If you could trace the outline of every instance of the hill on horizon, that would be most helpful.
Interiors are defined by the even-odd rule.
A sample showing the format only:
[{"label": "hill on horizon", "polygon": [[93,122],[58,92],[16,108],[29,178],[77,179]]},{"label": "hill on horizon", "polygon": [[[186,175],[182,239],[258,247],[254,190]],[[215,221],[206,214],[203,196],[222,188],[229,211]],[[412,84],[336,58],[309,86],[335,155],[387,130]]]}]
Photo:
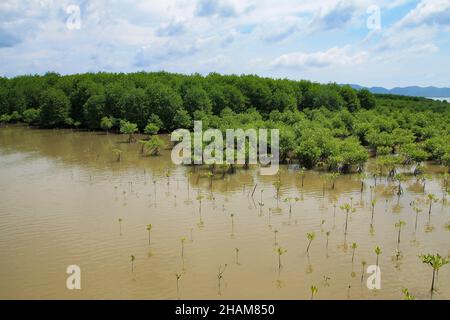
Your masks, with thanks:
[{"label": "hill on horizon", "polygon": [[433,98],[450,98],[450,88],[445,87],[441,88],[432,86],[424,87],[417,86],[397,87],[389,89],[382,87],[366,87],[355,84],[349,84],[352,88],[360,90],[364,88],[375,94],[392,94],[408,96],[426,97]]}]

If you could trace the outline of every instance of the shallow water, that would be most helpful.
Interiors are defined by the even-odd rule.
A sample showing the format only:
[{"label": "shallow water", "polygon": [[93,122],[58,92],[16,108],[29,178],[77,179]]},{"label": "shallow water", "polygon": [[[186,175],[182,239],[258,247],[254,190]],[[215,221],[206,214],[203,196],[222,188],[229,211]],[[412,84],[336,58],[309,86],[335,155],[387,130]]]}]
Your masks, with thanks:
[{"label": "shallow water", "polygon": [[[434,165],[426,168],[436,178],[426,183],[426,191],[436,194],[441,200],[433,205],[430,224],[428,224],[428,205],[424,202],[415,233],[415,216],[409,202],[417,198],[424,198],[421,185],[411,176],[404,184],[405,194],[398,198],[395,194],[395,184],[382,178],[371,193],[372,178],[366,181],[363,193],[356,175],[340,176],[333,191],[317,171],[306,172],[303,188],[294,166],[281,168],[282,184],[278,212],[273,177],[258,175],[257,169],[242,170],[224,177],[219,173],[214,177],[211,189],[209,179],[196,173],[186,176],[192,168],[172,165],[168,149],[159,157],[141,156],[139,144],[124,143],[125,136],[63,130],[40,130],[19,126],[0,127],[0,298],[131,299],[310,299],[310,285],[318,286],[317,299],[402,299],[401,288],[406,287],[419,299],[429,299],[432,270],[417,258],[420,253],[438,253],[449,256],[450,232],[445,229],[445,224],[450,221],[448,202],[442,202],[442,182],[436,174],[445,170]],[[374,248],[378,245],[382,250],[379,260],[381,271],[381,290],[370,290],[361,282],[362,260],[371,266],[376,260]],[[450,265],[439,270],[435,299],[450,299]],[[67,290],[66,285],[66,267],[73,264],[81,267],[81,290]],[[352,202],[357,211],[349,217],[348,234],[344,240],[345,215],[339,205]],[[393,225],[401,219],[407,222],[401,233],[401,257],[396,258],[397,230]],[[281,258],[282,268],[278,269],[277,245],[288,250]],[[113,148],[123,149],[122,161],[118,163],[112,153]],[[227,265],[219,289],[217,275],[219,266]],[[307,256],[307,232],[316,232]],[[377,199],[371,231],[371,196]],[[352,267],[352,251],[349,245],[354,242],[358,243]],[[153,226],[150,246],[146,227],[150,222]],[[175,273],[181,273],[178,294]],[[295,198],[290,213],[287,197]],[[136,257],[132,273],[130,258],[131,253]],[[326,244],[326,231],[330,231],[328,250]],[[183,258],[181,239],[186,236]],[[203,196],[199,211],[198,193]],[[239,248],[238,265],[235,248]],[[165,176],[170,168],[170,178]],[[251,194],[256,183],[253,199]]]}]

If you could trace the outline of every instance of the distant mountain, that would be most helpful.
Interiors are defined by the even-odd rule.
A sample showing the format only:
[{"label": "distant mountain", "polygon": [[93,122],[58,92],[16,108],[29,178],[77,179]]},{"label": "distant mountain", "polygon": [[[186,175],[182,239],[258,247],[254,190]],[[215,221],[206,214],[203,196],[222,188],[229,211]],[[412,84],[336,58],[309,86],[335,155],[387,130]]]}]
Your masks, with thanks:
[{"label": "distant mountain", "polygon": [[408,87],[396,87],[392,89],[387,89],[383,87],[371,87],[369,88],[354,84],[350,84],[350,86],[356,89],[361,89],[365,88],[373,93],[382,94],[393,94],[409,96],[428,97],[450,97],[450,88],[440,88],[431,86],[429,87],[410,86]]}]

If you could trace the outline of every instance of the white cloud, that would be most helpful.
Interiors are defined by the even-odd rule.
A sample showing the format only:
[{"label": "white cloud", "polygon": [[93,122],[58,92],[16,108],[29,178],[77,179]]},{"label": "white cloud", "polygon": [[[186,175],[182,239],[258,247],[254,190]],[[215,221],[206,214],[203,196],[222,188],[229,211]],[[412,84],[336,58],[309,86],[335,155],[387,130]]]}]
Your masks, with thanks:
[{"label": "white cloud", "polygon": [[347,46],[343,47],[333,47],[325,51],[319,51],[310,53],[300,52],[296,52],[282,55],[278,57],[273,61],[272,66],[276,67],[295,68],[324,68],[333,66],[358,64],[364,61],[367,55],[367,53],[363,51],[352,53],[351,46]]},{"label": "white cloud", "polygon": [[418,4],[416,8],[412,10],[403,18],[397,23],[396,22],[395,28],[399,29],[418,26],[424,25],[437,26],[450,26],[450,0],[434,0],[432,1],[422,1]]}]

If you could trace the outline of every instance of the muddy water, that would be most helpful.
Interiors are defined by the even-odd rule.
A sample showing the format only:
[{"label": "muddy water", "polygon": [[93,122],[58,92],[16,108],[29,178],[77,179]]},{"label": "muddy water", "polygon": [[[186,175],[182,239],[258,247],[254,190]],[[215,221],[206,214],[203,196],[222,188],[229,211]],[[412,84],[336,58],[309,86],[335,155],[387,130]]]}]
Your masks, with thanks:
[{"label": "muddy water", "polygon": [[[450,234],[444,227],[450,220],[449,206],[441,201],[433,204],[431,218],[428,223],[428,205],[422,202],[415,233],[415,215],[409,203],[415,199],[424,199],[421,185],[411,176],[404,184],[405,194],[398,198],[395,194],[395,184],[382,178],[371,193],[374,180],[368,179],[361,195],[359,181],[355,175],[340,176],[333,191],[320,172],[312,171],[305,174],[303,188],[295,167],[282,167],[280,199],[278,204],[275,196],[274,177],[259,176],[257,169],[239,170],[235,175],[222,177],[219,173],[211,180],[203,176],[206,171],[188,174],[191,168],[172,165],[169,150],[157,157],[141,156],[139,144],[126,144],[124,136],[62,130],[41,130],[12,126],[0,128],[0,298],[127,299],[229,299],[310,299],[310,285],[318,287],[317,299],[402,299],[401,288],[406,287],[418,298],[428,299],[432,270],[420,262],[418,255],[422,253],[438,253],[449,256]],[[376,263],[375,246],[380,246],[381,290],[368,290],[365,284],[368,274],[361,285],[362,260],[369,265]],[[435,299],[450,299],[450,265],[439,271]],[[81,290],[67,290],[66,285],[66,267],[77,264],[81,269]],[[434,166],[427,166],[434,179],[426,183],[426,192],[432,192],[442,199],[442,183],[436,174],[444,169]],[[348,235],[344,237],[345,214],[338,206],[351,202],[356,210],[348,219]],[[393,225],[401,219],[407,223],[402,229],[400,246],[401,256],[396,256],[398,231]],[[275,250],[279,245],[288,251],[281,256],[282,269],[278,269],[278,257]],[[316,236],[306,255],[307,232],[315,232]],[[117,162],[112,152],[115,147],[123,150],[121,162]],[[219,288],[217,275],[219,267],[227,264]],[[373,224],[371,229],[371,197],[376,200]],[[153,224],[149,246],[146,224]],[[358,243],[352,265],[352,242]],[[178,291],[175,273],[181,273]],[[136,256],[132,273],[130,255]],[[185,236],[183,257],[181,240]],[[290,210],[286,198],[292,198]],[[330,232],[326,249],[326,231]],[[236,247],[239,251],[236,262]]]}]

